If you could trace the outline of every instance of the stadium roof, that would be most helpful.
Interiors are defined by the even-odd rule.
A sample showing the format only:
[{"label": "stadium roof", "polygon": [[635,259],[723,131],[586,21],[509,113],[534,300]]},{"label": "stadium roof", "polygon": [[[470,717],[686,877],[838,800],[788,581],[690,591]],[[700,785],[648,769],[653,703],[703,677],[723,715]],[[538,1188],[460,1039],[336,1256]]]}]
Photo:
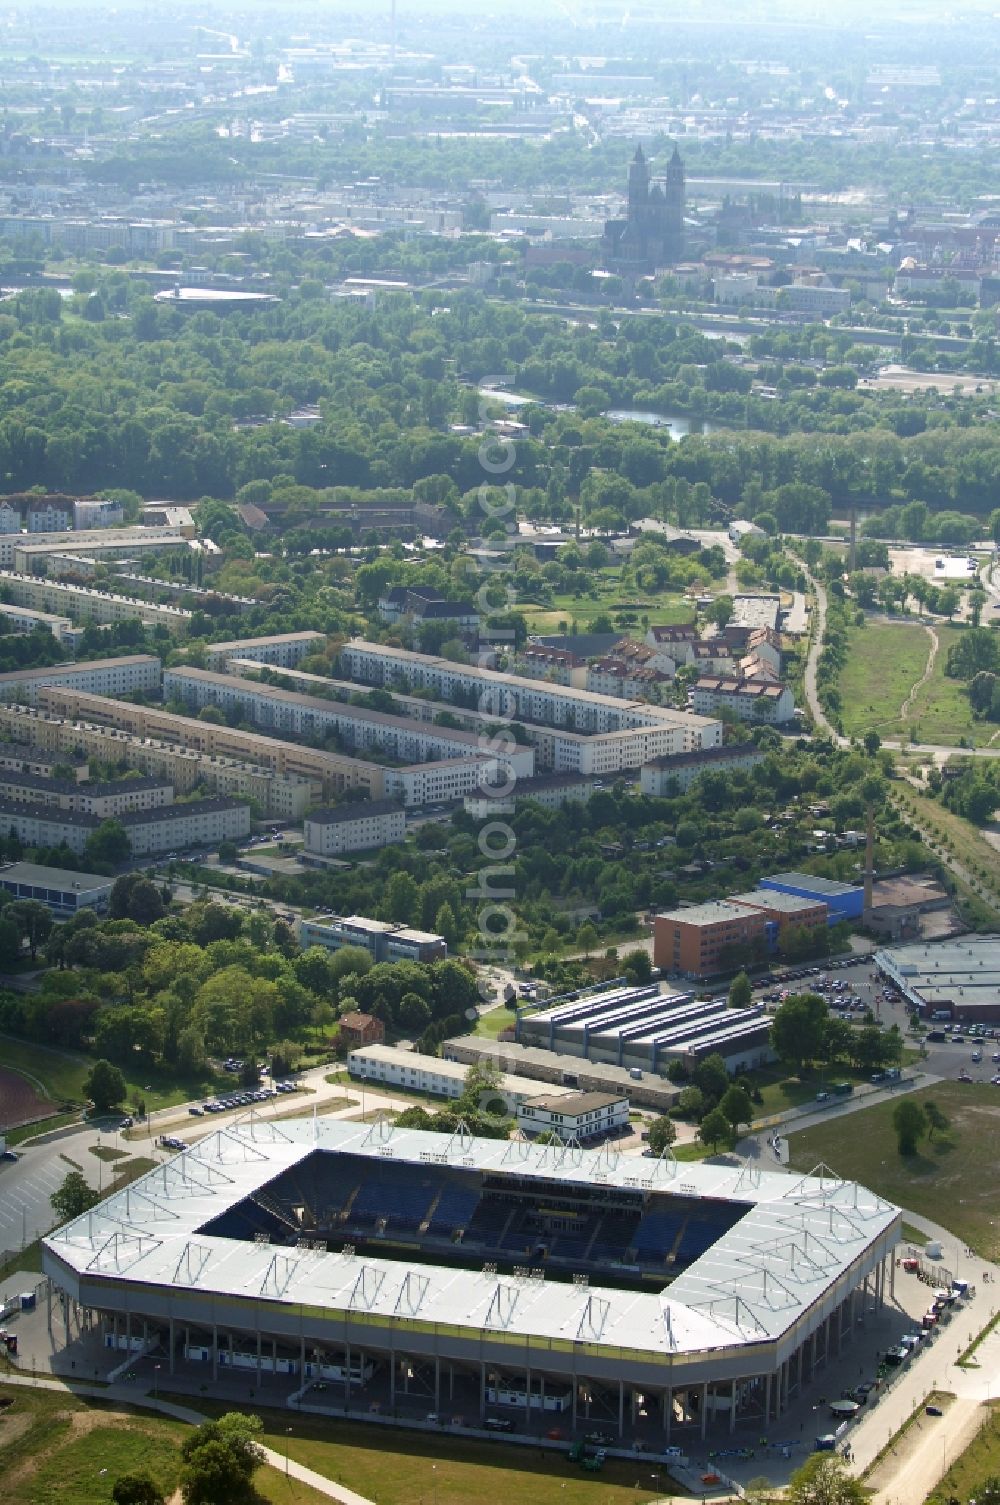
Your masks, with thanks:
[{"label": "stadium roof", "polygon": [[[442,1322],[480,1336],[500,1333],[546,1344],[573,1343],[631,1349],[653,1358],[757,1342],[782,1335],[834,1285],[840,1275],[899,1222],[898,1209],[855,1183],[842,1181],[826,1170],[802,1178],[741,1165],[642,1160],[607,1147],[597,1151],[512,1140],[479,1140],[459,1131],[450,1137],[378,1123],[369,1125],[319,1119],[280,1122],[251,1115],[237,1126],[211,1132],[198,1144],[110,1197],[45,1239],[45,1269],[59,1277],[52,1255],[90,1283],[105,1278],[119,1290],[123,1282],[179,1295],[184,1291],[293,1305],[423,1327]],[[475,1271],[345,1252],[244,1242],[203,1232],[203,1227],[318,1150],[338,1151],[379,1161],[509,1174],[522,1185],[605,1186],[725,1201],[747,1210],[679,1279],[659,1293],[579,1286],[541,1278],[497,1274],[494,1265]]]}]

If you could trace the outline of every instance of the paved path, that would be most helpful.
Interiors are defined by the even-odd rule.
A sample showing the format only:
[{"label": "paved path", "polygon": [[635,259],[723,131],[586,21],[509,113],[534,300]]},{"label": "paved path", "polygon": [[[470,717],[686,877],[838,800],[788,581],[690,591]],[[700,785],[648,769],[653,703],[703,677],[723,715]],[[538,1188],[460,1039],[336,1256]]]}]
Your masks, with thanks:
[{"label": "paved path", "polygon": [[[137,1394],[135,1386],[97,1386],[65,1382],[61,1380],[2,1374],[0,1384],[59,1392],[68,1392],[81,1398],[98,1400],[105,1404],[118,1403],[125,1407],[151,1410],[193,1426],[200,1425],[209,1419],[197,1410],[145,1394]],[[367,1498],[268,1447],[263,1450],[267,1464],[343,1505],[374,1505]]]}]

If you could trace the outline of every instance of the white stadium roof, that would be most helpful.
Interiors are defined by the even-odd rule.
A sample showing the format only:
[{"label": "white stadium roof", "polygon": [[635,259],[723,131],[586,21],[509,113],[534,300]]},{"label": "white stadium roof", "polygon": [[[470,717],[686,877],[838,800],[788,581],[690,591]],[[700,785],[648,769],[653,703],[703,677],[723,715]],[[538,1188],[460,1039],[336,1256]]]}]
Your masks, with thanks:
[{"label": "white stadium roof", "polygon": [[[482,1139],[320,1119],[275,1122],[253,1115],[232,1128],[220,1129],[49,1236],[45,1249],[82,1281],[124,1283],[180,1294],[185,1291],[324,1309],[331,1318],[343,1313],[469,1330],[469,1336],[492,1333],[644,1351],[651,1357],[698,1352],[781,1337],[899,1220],[899,1209],[855,1183],[842,1181],[824,1168],[803,1178],[743,1165],[654,1161],[603,1150]],[[716,1199],[748,1208],[744,1216],[662,1292],[647,1292],[496,1273],[491,1266],[477,1271],[307,1246],[285,1247],[201,1233],[202,1228],[317,1150],[530,1179]]]}]

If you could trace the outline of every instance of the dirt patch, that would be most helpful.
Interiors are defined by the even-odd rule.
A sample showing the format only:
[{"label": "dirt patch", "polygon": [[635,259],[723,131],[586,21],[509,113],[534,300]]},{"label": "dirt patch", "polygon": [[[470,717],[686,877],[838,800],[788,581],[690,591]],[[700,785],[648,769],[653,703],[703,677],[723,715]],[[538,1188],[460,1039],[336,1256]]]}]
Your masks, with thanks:
[{"label": "dirt patch", "polygon": [[42,1095],[27,1078],[16,1072],[6,1068],[0,1068],[0,1128],[14,1128],[50,1116],[53,1111],[53,1104]]},{"label": "dirt patch", "polygon": [[10,1445],[26,1432],[31,1424],[31,1416],[26,1414],[19,1414],[15,1412],[0,1417],[0,1449]]}]

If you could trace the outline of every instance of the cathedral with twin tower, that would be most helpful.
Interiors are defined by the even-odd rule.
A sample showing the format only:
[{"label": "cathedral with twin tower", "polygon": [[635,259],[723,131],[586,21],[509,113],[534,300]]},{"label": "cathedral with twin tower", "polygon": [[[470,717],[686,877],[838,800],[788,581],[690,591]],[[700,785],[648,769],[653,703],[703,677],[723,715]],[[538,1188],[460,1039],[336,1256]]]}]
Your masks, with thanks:
[{"label": "cathedral with twin tower", "polygon": [[682,260],[684,244],[685,171],[676,145],[662,180],[652,180],[645,155],[640,144],[629,167],[626,218],[606,221],[604,236],[604,250],[609,269],[629,273],[647,272]]}]

